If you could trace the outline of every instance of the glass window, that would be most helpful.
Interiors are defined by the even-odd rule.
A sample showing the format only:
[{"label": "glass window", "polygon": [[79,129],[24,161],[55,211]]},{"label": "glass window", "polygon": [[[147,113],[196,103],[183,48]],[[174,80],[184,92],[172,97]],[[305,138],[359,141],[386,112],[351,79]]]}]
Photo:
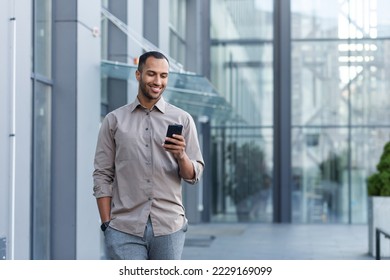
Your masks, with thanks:
[{"label": "glass window", "polygon": [[343,82],[344,69],[339,61],[340,55],[338,49],[338,43],[332,40],[326,41],[309,40],[305,41],[293,41],[291,58],[292,62],[292,124],[295,125],[348,125],[348,111],[349,101],[348,99],[349,81],[347,77]]},{"label": "glass window", "polygon": [[352,223],[365,223],[367,220],[367,187],[366,180],[368,176],[376,172],[376,167],[380,159],[384,146],[390,140],[390,126],[381,127],[371,126],[367,126],[365,127],[361,127],[351,130],[351,147],[350,178],[351,184],[350,189],[351,203],[350,201]]},{"label": "glass window", "polygon": [[292,16],[292,127],[293,188],[293,221],[298,222],[321,222],[362,223],[366,222],[366,204],[367,194],[365,181],[377,163],[378,155],[382,150],[385,139],[389,137],[390,119],[388,89],[390,85],[388,80],[390,62],[388,53],[390,24],[384,12],[390,5],[386,0],[314,1],[292,0],[291,4]]},{"label": "glass window", "polygon": [[51,97],[52,93],[51,78],[52,73],[51,65],[52,61],[51,57],[52,31],[52,1],[48,0],[34,0],[34,10],[33,25],[34,29],[33,52],[33,73],[32,77],[33,99],[33,127],[32,146],[33,152],[32,175],[32,228],[31,255],[32,259],[50,259],[50,217],[51,209],[50,205],[51,189],[51,115]]},{"label": "glass window", "polygon": [[33,185],[32,193],[33,199],[32,222],[32,255],[33,259],[50,259],[50,215],[51,211],[50,204],[50,193],[51,155],[51,87],[38,82],[37,81],[34,90],[34,121],[33,140]]},{"label": "glass window", "polygon": [[175,60],[185,66],[185,58],[186,52],[185,54],[186,42],[185,36],[186,26],[186,0],[169,0],[170,10],[169,26],[170,32],[170,56],[174,58]]},{"label": "glass window", "polygon": [[[366,196],[365,179],[373,170],[385,139],[389,137],[390,121],[388,90],[389,86],[389,43],[390,23],[386,14],[390,4],[384,0],[320,1],[291,0],[291,98],[292,216],[295,223],[364,223],[366,219]],[[273,63],[273,1],[239,0],[211,1],[211,79],[217,90],[231,106],[235,117],[213,123],[213,160],[215,217],[232,219],[232,214],[239,204],[235,198],[240,196],[232,190],[251,193],[250,188],[239,178],[241,163],[237,155],[248,149],[260,149],[266,157],[258,156],[260,163],[263,158],[268,159],[267,171],[272,171],[273,85]],[[246,137],[249,131],[261,139]],[[230,156],[232,148],[235,154]],[[252,214],[250,220],[256,220]],[[245,204],[257,203],[252,201]]]},{"label": "glass window", "polygon": [[348,54],[343,55],[343,59],[348,60],[348,62],[344,62],[343,67],[344,75],[349,77],[345,93],[349,92],[351,103],[351,121],[352,125],[390,125],[390,101],[388,89],[390,88],[390,80],[387,78],[390,73],[390,40],[375,39],[377,40],[361,40],[345,44],[344,47],[349,49]]},{"label": "glass window", "polygon": [[348,180],[348,129],[325,127],[310,127],[292,128],[292,183],[292,214],[293,222],[304,223],[309,223],[348,222],[348,209],[349,205],[348,198],[349,189]]},{"label": "glass window", "polygon": [[296,39],[304,39],[309,38],[313,39],[328,38],[341,38],[345,39],[352,38],[387,38],[390,34],[390,28],[387,11],[390,9],[390,2],[386,0],[351,0],[347,1],[331,0],[327,1],[317,0],[308,1],[304,0],[291,0],[292,20],[292,37]]},{"label": "glass window", "polygon": [[273,213],[272,199],[273,143],[273,47],[272,39],[273,21],[272,1],[240,0],[226,0],[222,1],[210,1],[211,7],[211,80],[219,93],[230,104],[232,113],[230,117],[220,120],[212,119],[212,133],[213,197],[213,220],[218,221],[246,221],[271,222]]},{"label": "glass window", "polygon": [[42,75],[50,79],[51,77],[51,58],[52,28],[51,12],[52,6],[52,1],[46,0],[35,0],[34,9],[34,66],[34,73]]},{"label": "glass window", "polygon": [[212,220],[222,222],[272,222],[272,159],[273,133],[272,129],[268,128],[241,126],[226,126],[212,127],[212,172],[213,176],[212,186],[214,186],[212,193]]}]

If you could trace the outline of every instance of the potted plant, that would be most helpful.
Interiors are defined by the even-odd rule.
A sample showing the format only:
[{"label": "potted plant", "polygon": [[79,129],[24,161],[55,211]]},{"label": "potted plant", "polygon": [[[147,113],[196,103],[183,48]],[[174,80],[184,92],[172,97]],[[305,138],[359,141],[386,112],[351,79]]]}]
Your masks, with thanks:
[{"label": "potted plant", "polygon": [[[376,167],[376,172],[371,175],[367,178],[368,206],[368,219],[369,241],[369,253],[374,257],[376,253],[375,241],[375,232],[376,228],[380,228],[385,231],[390,233],[390,217],[389,219],[390,211],[390,141],[385,144],[379,161]],[[381,242],[381,257],[390,257],[390,251],[388,241]]]},{"label": "potted plant", "polygon": [[264,151],[259,146],[252,142],[247,142],[238,147],[235,142],[228,146],[228,150],[230,153],[231,163],[233,167],[231,174],[226,176],[227,180],[228,192],[235,204],[238,222],[247,222],[251,220],[251,216],[256,216],[259,204],[265,204],[265,202],[261,200],[269,193],[270,187],[270,179],[267,170]]}]

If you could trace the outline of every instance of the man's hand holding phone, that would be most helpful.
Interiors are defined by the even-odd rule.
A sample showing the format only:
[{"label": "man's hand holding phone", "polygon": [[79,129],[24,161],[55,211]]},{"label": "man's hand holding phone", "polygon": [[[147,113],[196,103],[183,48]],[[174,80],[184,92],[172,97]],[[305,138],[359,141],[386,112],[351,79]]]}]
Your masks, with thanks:
[{"label": "man's hand holding phone", "polygon": [[[166,137],[169,138],[173,138],[173,135],[181,135],[182,133],[183,126],[179,124],[172,124],[174,125],[169,125],[167,129]],[[169,144],[173,145],[176,144],[169,139],[166,139],[164,144]]]},{"label": "man's hand holding phone", "polygon": [[168,125],[165,141],[163,145],[165,149],[173,154],[176,159],[181,159],[184,157],[185,153],[185,146],[186,146],[184,137],[181,135],[182,133],[183,126],[179,124]]},{"label": "man's hand holding phone", "polygon": [[191,179],[195,179],[195,171],[193,165],[191,161],[188,157],[185,151],[186,145],[185,139],[182,135],[182,130],[184,126],[176,124],[174,125],[169,125],[168,127],[165,141],[163,145],[166,151],[171,153],[177,161],[179,165],[179,170],[181,178]]}]

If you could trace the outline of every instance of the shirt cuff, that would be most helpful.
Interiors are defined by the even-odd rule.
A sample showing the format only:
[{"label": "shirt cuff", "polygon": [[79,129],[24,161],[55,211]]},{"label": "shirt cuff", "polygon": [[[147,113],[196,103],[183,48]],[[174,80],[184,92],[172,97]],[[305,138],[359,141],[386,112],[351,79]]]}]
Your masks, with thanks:
[{"label": "shirt cuff", "polygon": [[184,181],[190,184],[196,184],[199,180],[202,175],[204,168],[203,164],[200,163],[200,162],[193,160],[191,160],[192,164],[194,168],[195,173],[195,177],[192,179],[184,179]]},{"label": "shirt cuff", "polygon": [[105,197],[111,197],[112,195],[112,187],[111,185],[101,186],[95,185],[93,188],[93,194],[96,198]]}]

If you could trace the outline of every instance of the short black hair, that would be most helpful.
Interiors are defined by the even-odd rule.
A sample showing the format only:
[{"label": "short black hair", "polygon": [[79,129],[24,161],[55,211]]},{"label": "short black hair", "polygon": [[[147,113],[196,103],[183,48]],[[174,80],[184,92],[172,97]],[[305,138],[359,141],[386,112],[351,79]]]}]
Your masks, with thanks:
[{"label": "short black hair", "polygon": [[143,67],[146,62],[147,58],[148,58],[151,56],[158,59],[165,59],[168,63],[169,66],[169,61],[167,57],[163,54],[161,52],[155,51],[150,51],[144,53],[139,57],[138,66],[137,70],[141,72]]}]

